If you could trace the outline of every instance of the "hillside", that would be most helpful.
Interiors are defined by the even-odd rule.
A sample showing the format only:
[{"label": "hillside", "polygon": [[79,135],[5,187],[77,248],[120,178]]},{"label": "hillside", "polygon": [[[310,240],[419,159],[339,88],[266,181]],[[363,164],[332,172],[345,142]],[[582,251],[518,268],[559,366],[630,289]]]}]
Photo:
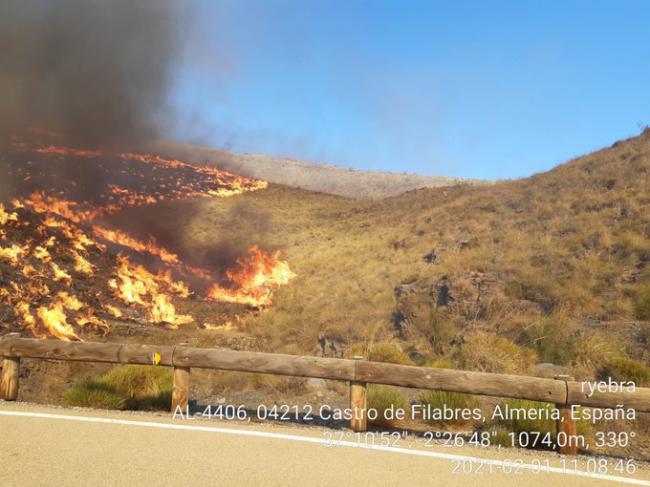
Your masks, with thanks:
[{"label": "hillside", "polygon": [[422,189],[379,201],[361,201],[275,185],[237,198],[166,203],[129,210],[129,217],[164,235],[175,235],[172,250],[202,263],[211,256],[256,243],[271,249],[282,249],[298,277],[277,292],[275,304],[265,312],[245,321],[241,330],[266,338],[273,350],[338,355],[365,344],[391,342],[408,352],[411,360],[485,370],[523,373],[541,361],[571,369],[577,376],[591,377],[611,360],[624,355],[648,362],[649,329],[647,320],[650,250],[650,131],[529,178],[480,187],[463,186]]},{"label": "hillside", "polygon": [[402,173],[370,172],[348,169],[329,164],[317,164],[288,158],[272,157],[259,154],[237,153],[217,149],[166,141],[160,141],[143,146],[142,150],[161,154],[165,156],[199,164],[209,164],[239,175],[256,178],[279,184],[320,192],[362,199],[376,199],[394,195],[418,188],[463,185],[490,184],[484,181],[452,177],[430,176]]}]

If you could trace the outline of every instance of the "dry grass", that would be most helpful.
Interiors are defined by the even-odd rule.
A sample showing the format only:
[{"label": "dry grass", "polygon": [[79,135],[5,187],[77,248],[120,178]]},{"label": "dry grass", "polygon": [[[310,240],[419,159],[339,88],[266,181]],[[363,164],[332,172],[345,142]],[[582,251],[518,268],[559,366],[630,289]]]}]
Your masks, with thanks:
[{"label": "dry grass", "polygon": [[459,350],[456,359],[462,369],[498,373],[525,374],[537,361],[537,355],[533,350],[517,346],[506,338],[484,333],[478,333],[469,336]]},{"label": "dry grass", "polygon": [[327,193],[357,198],[380,198],[402,193],[416,188],[447,186],[451,185],[490,184],[484,181],[456,178],[402,173],[370,172],[353,170],[329,164],[310,163],[288,158],[274,157],[258,154],[234,153],[223,150],[159,140],[150,147],[144,148],[146,152],[162,153],[168,156],[201,164],[208,162],[233,173],[265,180],[276,183]]},{"label": "dry grass", "polygon": [[413,361],[409,358],[408,354],[401,349],[398,344],[386,343],[378,343],[376,344],[356,344],[350,347],[348,355],[349,357],[358,356],[364,357],[371,361],[391,363],[405,365],[414,365]]},{"label": "dry grass", "polygon": [[393,420],[387,419],[387,411],[392,408],[394,410],[403,409],[408,412],[408,401],[402,394],[398,388],[388,386],[370,385],[368,389],[367,403],[369,409],[375,409],[378,413],[377,418],[371,421],[371,424],[378,426],[392,426]]},{"label": "dry grass", "polygon": [[601,379],[606,380],[608,377],[615,381],[633,381],[637,387],[645,387],[650,386],[650,367],[642,362],[623,357],[617,357],[606,362],[601,369],[599,373]]},{"label": "dry grass", "polygon": [[[172,249],[194,262],[223,270],[223,264],[251,243],[258,243],[266,249],[282,249],[298,277],[277,292],[272,308],[245,321],[243,330],[266,338],[270,349],[295,353],[319,353],[318,338],[320,334],[348,349],[357,343],[401,343],[401,349],[428,357],[455,355],[470,367],[521,372],[539,355],[540,360],[564,363],[592,374],[602,365],[599,354],[621,353],[604,346],[602,339],[583,326],[585,322],[643,319],[643,291],[649,279],[646,267],[650,257],[650,192],[647,179],[650,172],[650,132],[558,167],[551,171],[521,180],[501,182],[490,187],[453,187],[417,190],[379,201],[366,202],[273,185],[269,189],[232,198],[157,205],[155,219],[162,234],[177,236]],[[470,341],[477,331],[506,338],[521,347],[516,349],[499,340],[495,342],[501,358],[514,365],[500,365],[476,342],[460,353],[458,343]],[[450,299],[441,304],[441,288],[446,281]],[[136,222],[141,213],[152,209],[132,210]],[[564,348],[565,338],[575,342]],[[469,356],[473,346],[478,356]],[[424,259],[433,252],[435,259]]]},{"label": "dry grass", "polygon": [[647,285],[638,291],[635,301],[635,314],[637,318],[641,320],[650,321],[650,285]]},{"label": "dry grass", "polygon": [[[450,409],[469,410],[478,406],[478,402],[476,398],[471,395],[453,392],[439,391],[429,391],[422,393],[419,397],[419,402],[424,405],[428,405],[433,409],[443,409],[445,406]],[[429,422],[436,425],[447,424],[460,424],[469,422],[460,418],[449,420],[437,420],[432,418]]]},{"label": "dry grass", "polygon": [[169,410],[173,383],[172,374],[170,369],[144,366],[130,365],[115,367],[105,374],[91,381],[70,388],[64,395],[65,402],[70,405],[106,409],[142,409],[149,410],[154,409]]}]

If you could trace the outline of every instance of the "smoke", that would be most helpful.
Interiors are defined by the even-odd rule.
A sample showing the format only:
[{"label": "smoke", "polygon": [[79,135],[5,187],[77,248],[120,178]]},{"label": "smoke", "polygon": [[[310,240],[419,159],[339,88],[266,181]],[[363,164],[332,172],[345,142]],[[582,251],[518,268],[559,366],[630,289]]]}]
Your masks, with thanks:
[{"label": "smoke", "polygon": [[131,145],[156,136],[167,115],[167,96],[176,64],[181,55],[186,3],[172,0],[4,0],[0,6],[0,141],[12,135],[40,129],[62,134],[65,143],[94,148]]}]

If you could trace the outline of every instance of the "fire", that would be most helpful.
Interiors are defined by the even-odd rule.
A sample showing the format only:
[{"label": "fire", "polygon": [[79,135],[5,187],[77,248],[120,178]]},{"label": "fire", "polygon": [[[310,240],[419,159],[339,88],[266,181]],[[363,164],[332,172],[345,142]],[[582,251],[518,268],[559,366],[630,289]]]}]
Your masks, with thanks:
[{"label": "fire", "polygon": [[[122,230],[105,228],[98,219],[116,214],[127,208],[183,199],[225,197],[266,188],[267,182],[242,177],[208,166],[199,166],[151,154],[111,153],[51,145],[33,148],[17,141],[13,146],[20,152],[32,152],[46,157],[30,158],[25,165],[16,167],[14,181],[22,181],[30,197],[12,200],[9,208],[0,202],[0,268],[3,278],[0,282],[0,312],[7,315],[10,323],[40,338],[52,337],[62,340],[79,340],[83,330],[90,327],[107,331],[108,325],[104,319],[137,318],[153,323],[165,323],[174,328],[193,321],[193,317],[178,312],[175,302],[195,295],[186,283],[177,279],[175,275],[192,275],[201,280],[209,290],[205,296],[209,300],[243,304],[259,308],[270,305],[274,291],[291,280],[295,275],[278,252],[268,254],[256,246],[250,247],[248,257],[238,259],[234,268],[226,271],[227,286],[215,285],[215,276],[210,270],[186,265],[177,254],[162,247],[152,238],[147,241],[137,239]],[[68,186],[43,192],[33,182],[48,175],[59,162],[69,157],[97,159],[95,168],[105,171],[105,184],[90,201],[74,197],[77,181],[69,181]],[[133,261],[137,256],[108,254],[106,243],[118,245],[138,254],[149,254],[159,259],[156,273]]]},{"label": "fire", "polygon": [[215,283],[208,293],[208,297],[215,300],[260,307],[270,305],[273,291],[280,286],[288,283],[296,275],[291,270],[287,262],[280,259],[280,251],[270,255],[253,245],[248,251],[250,255],[247,259],[241,258],[236,261],[237,268],[226,271],[226,276],[231,284],[227,289]]},{"label": "fire", "polygon": [[92,275],[94,271],[94,266],[86,259],[81,255],[75,252],[74,257],[74,269],[79,273],[88,275]]},{"label": "fire", "polygon": [[146,252],[160,258],[163,262],[175,264],[179,262],[178,256],[157,245],[152,237],[149,242],[142,242],[131,237],[126,233],[115,230],[110,230],[97,226],[93,226],[92,231],[96,236],[113,243],[127,247],[138,252]]},{"label": "fire", "polygon": [[32,209],[38,213],[52,213],[65,218],[73,222],[78,223],[91,220],[105,214],[117,211],[117,208],[110,207],[108,208],[99,208],[83,210],[81,205],[76,202],[63,200],[37,192],[32,194],[26,202]]},{"label": "fire", "polygon": [[51,145],[50,146],[38,148],[35,148],[34,151],[41,154],[53,155],[63,157],[82,157],[86,158],[99,156],[101,153],[100,151],[77,149]]},{"label": "fire", "polygon": [[61,340],[80,340],[76,334],[73,327],[67,323],[67,317],[66,310],[70,310],[77,311],[81,309],[83,305],[75,296],[69,296],[67,292],[60,292],[56,297],[54,304],[50,307],[38,307],[37,314],[43,324],[52,335]]},{"label": "fire", "polygon": [[25,252],[25,248],[15,244],[5,248],[0,246],[0,258],[8,260],[12,266],[16,266],[20,263],[20,258]]},{"label": "fire", "polygon": [[166,274],[156,276],[140,265],[134,265],[125,256],[118,256],[118,266],[116,270],[116,277],[109,281],[109,286],[114,289],[117,297],[127,304],[137,304],[143,306],[147,311],[149,320],[156,323],[164,322],[175,326],[191,322],[193,317],[185,315],[178,315],[170,297],[164,293],[162,288],[185,297],[190,293],[182,283],[176,283]]},{"label": "fire", "polygon": [[0,225],[4,225],[11,221],[17,221],[18,218],[17,213],[13,212],[10,213],[6,211],[6,210],[3,204],[0,204]]}]

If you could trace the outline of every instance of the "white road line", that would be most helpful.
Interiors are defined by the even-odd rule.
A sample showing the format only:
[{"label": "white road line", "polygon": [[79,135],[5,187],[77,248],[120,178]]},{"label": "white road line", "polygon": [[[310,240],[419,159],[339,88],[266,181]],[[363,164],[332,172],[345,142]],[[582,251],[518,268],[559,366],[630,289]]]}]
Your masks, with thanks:
[{"label": "white road line", "polygon": [[418,456],[478,463],[514,469],[521,469],[530,470],[536,473],[541,472],[565,474],[643,486],[650,486],[650,481],[612,475],[594,473],[572,469],[520,463],[515,464],[511,461],[498,460],[436,452],[360,443],[277,433],[226,428],[141,421],[94,417],[11,411],[0,411],[0,416],[30,417],[35,418],[122,425],[174,430],[192,431],[277,439],[331,446],[339,446],[382,451]]}]

